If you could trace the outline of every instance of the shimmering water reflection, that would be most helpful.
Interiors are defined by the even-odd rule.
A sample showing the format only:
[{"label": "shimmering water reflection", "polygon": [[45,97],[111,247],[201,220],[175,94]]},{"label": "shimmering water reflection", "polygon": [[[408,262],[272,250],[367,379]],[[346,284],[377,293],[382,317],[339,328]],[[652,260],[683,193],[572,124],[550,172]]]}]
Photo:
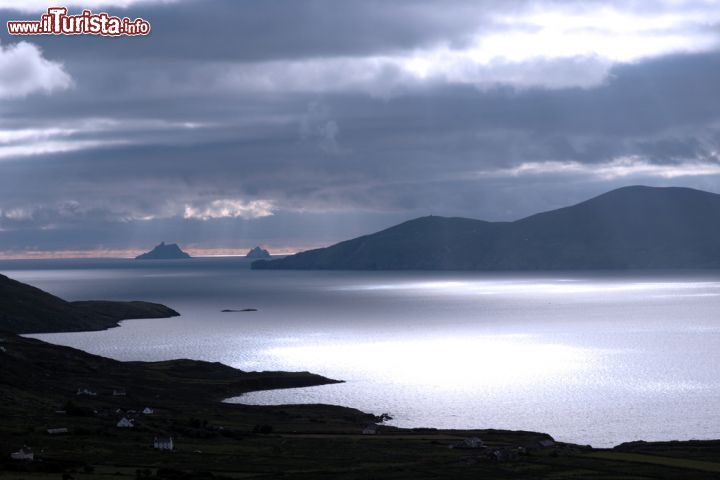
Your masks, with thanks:
[{"label": "shimmering water reflection", "polygon": [[[633,440],[720,438],[720,272],[499,274],[406,272],[253,272],[241,260],[195,259],[189,261],[149,263],[126,261],[0,262],[0,271],[70,299],[142,299],[164,303],[180,311],[181,318],[124,322],[122,327],[103,332],[39,335],[43,339],[123,360],[156,360],[183,357],[217,361],[248,370],[307,370],[347,382],[337,385],[253,393],[230,401],[264,404],[285,403],[333,403],[376,413],[391,413],[394,425],[416,427],[525,429],[547,432],[561,440],[605,446]],[[258,308],[259,312],[240,314],[219,313],[223,308]]]},{"label": "shimmering water reflection", "polygon": [[334,368],[349,371],[360,367],[373,374],[379,380],[406,385],[473,390],[481,388],[488,389],[518,385],[527,386],[571,378],[592,367],[593,358],[598,354],[589,350],[560,344],[540,343],[532,336],[511,335],[507,336],[480,336],[472,338],[447,338],[416,340],[406,340],[281,346],[268,349],[264,353],[274,357],[284,364],[302,366],[311,369],[325,369],[329,360]]}]

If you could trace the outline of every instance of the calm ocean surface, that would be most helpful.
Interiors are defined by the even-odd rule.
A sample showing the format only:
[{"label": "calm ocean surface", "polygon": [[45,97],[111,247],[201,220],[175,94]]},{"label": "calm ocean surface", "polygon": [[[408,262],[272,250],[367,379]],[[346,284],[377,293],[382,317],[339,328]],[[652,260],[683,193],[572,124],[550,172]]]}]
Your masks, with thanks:
[{"label": "calm ocean surface", "polygon": [[[307,370],[347,382],[339,385],[254,393],[231,401],[261,404],[292,403],[328,403],[350,406],[374,413],[390,413],[396,426],[523,429],[546,432],[561,440],[604,447],[631,440],[720,438],[720,272],[646,273],[538,273],[534,274],[250,271],[244,259],[218,258],[172,261],[92,260],[0,261],[0,272],[70,300],[89,299],[147,300],[164,303],[182,313],[180,318],[126,321],[118,328],[102,332],[33,335],[41,339],[122,360],[157,360],[183,357],[216,361],[247,370]],[[220,313],[222,309],[259,308],[254,313]]]}]

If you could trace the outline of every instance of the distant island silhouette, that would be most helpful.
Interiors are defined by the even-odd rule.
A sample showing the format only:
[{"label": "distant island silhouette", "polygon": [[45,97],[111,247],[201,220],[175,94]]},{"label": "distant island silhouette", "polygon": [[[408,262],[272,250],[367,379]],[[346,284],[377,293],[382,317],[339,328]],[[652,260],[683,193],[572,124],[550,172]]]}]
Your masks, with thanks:
[{"label": "distant island silhouette", "polygon": [[181,250],[177,244],[166,244],[162,242],[149,252],[137,256],[136,259],[141,260],[171,259],[182,259],[191,258],[191,256],[185,252]]},{"label": "distant island silhouette", "polygon": [[537,214],[512,222],[491,222],[471,219],[431,216],[414,219],[379,232],[339,243],[329,247],[307,251],[276,260],[260,260],[252,263],[252,269],[410,270],[535,270],[720,268],[720,195],[688,188],[632,186],[617,189],[572,206]]},{"label": "distant island silhouette", "polygon": [[271,258],[269,251],[260,247],[261,246],[257,246],[247,252],[246,258],[255,259],[266,259]]}]

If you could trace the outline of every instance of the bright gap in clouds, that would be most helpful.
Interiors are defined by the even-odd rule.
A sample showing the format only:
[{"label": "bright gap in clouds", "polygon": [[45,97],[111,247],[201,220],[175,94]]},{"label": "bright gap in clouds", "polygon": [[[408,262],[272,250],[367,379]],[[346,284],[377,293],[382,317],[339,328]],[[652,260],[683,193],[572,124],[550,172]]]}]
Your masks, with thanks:
[{"label": "bright gap in clouds", "polygon": [[[359,91],[380,97],[389,96],[426,85],[447,84],[472,85],[483,88],[506,84],[520,88],[591,88],[602,84],[607,80],[614,65],[670,54],[707,52],[720,47],[720,32],[715,26],[720,20],[720,10],[710,2],[649,1],[636,4],[597,2],[499,2],[491,9],[484,3],[469,3],[462,15],[478,15],[474,31],[461,42],[445,40],[400,51],[369,51],[357,56],[321,56],[309,54],[303,57],[251,62],[220,62],[192,75],[199,84],[234,91],[259,92],[312,92]],[[91,0],[83,2],[73,1],[66,5],[72,8],[126,8],[147,3],[173,3],[166,0]],[[41,11],[54,2],[35,0],[21,3],[23,11]],[[0,0],[0,8],[18,8],[19,1]],[[58,80],[43,89],[58,88]],[[183,8],[181,2],[166,8]]]},{"label": "bright gap in clouds", "polygon": [[0,145],[0,160],[16,161],[20,157],[35,156],[71,152],[95,148],[123,145],[129,143],[122,140],[72,140],[66,141],[60,140],[58,141],[40,141],[19,145]]},{"label": "bright gap in clouds", "polygon": [[657,164],[637,156],[627,156],[614,159],[610,161],[596,164],[587,164],[574,161],[564,162],[560,161],[526,162],[511,168],[475,172],[478,178],[498,178],[551,175],[581,175],[585,177],[606,180],[612,180],[637,176],[653,177],[667,179],[714,175],[720,175],[720,164],[710,161],[688,161],[671,164]]},{"label": "bright gap in clouds", "polygon": [[[70,122],[57,126],[39,126],[35,128],[0,129],[0,160],[7,160],[12,161],[29,156],[35,156],[76,151],[102,147],[136,144],[141,143],[136,136],[136,132],[172,132],[204,128],[205,124],[188,121],[175,122],[158,119],[144,118],[124,120],[119,120],[108,118],[87,118],[79,121]],[[90,140],[85,138],[89,134],[101,134],[105,137]]]},{"label": "bright gap in clouds", "polygon": [[720,33],[714,25],[720,21],[720,10],[704,4],[686,4],[682,2],[648,2],[643,10],[628,10],[596,3],[582,5],[572,4],[529,4],[512,12],[493,15],[478,12],[478,23],[475,33],[461,45],[446,42],[396,53],[369,53],[361,57],[318,57],[228,66],[224,65],[212,74],[222,86],[241,90],[315,92],[358,90],[378,96],[392,95],[404,89],[431,84],[465,84],[483,87],[504,84],[522,88],[544,88],[595,87],[607,81],[612,65],[672,54],[706,52],[720,47]]},{"label": "bright gap in clouds", "polygon": [[215,200],[203,205],[186,205],[184,211],[183,215],[185,219],[191,219],[206,220],[222,218],[240,218],[249,219],[267,217],[273,215],[274,206],[271,202],[264,200],[260,200],[246,201],[234,199],[222,199]]}]

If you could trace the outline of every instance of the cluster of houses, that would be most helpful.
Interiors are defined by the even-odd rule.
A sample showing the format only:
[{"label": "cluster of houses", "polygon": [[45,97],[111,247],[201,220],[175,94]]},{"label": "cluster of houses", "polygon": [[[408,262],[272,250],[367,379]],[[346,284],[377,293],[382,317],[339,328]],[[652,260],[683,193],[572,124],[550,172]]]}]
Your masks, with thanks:
[{"label": "cluster of houses", "polygon": [[[135,410],[128,410],[124,413],[122,409],[118,409],[114,412],[117,414],[128,414],[120,418],[116,425],[119,428],[135,428],[135,419],[131,416],[138,412]],[[97,390],[85,386],[82,386],[77,389],[76,395],[81,396],[98,396]],[[117,397],[123,397],[127,396],[126,388],[116,387],[112,389],[112,396]],[[144,415],[151,415],[155,413],[153,408],[150,407],[146,407],[140,412]]]},{"label": "cluster of houses", "polygon": [[[172,436],[155,436],[153,442],[153,448],[163,451],[174,451],[174,440]],[[134,428],[134,419],[125,417],[123,417],[117,424],[117,428]],[[142,412],[148,414],[152,414],[152,409],[147,408]],[[145,412],[150,409],[149,413]]]},{"label": "cluster of houses", "polygon": [[[116,426],[119,428],[135,428],[135,418],[132,416],[138,412],[135,410],[129,410],[125,413],[129,414],[127,416],[123,416],[117,423]],[[150,407],[146,407],[140,412],[144,415],[151,415],[155,413],[154,409]],[[118,409],[115,413],[122,413],[122,410]]]},{"label": "cluster of houses", "polygon": [[[172,436],[155,436],[153,442],[153,448],[162,451],[174,451],[174,440]],[[10,458],[13,460],[24,461],[29,461],[31,462],[35,460],[34,452],[32,448],[27,446],[24,446],[17,451],[10,454]],[[58,429],[63,430],[67,431],[67,429]]]},{"label": "cluster of houses", "polygon": [[[155,414],[155,409],[151,407],[147,406],[139,412],[136,410],[130,410],[124,411],[120,409],[115,410],[115,414],[123,415],[116,424],[117,428],[135,428],[135,415],[139,413],[143,415],[151,415]],[[153,441],[153,448],[164,451],[174,451],[174,439],[170,436],[156,436]],[[10,454],[11,459],[25,461],[35,461],[34,453],[31,447],[24,446],[17,451]],[[97,390],[84,386],[80,386],[76,392],[76,396],[85,396],[94,397],[98,396]],[[64,427],[55,427],[46,429],[49,435],[54,435],[69,434],[69,429]],[[123,397],[127,396],[126,389],[117,387],[112,389],[112,396],[119,397]],[[59,410],[55,413],[62,414],[66,414],[65,410]]]},{"label": "cluster of houses", "polygon": [[[92,389],[88,387],[83,386],[78,388],[76,394],[78,396],[97,396],[98,394],[97,390]],[[127,394],[125,388],[113,388],[112,392],[112,396],[126,396]]]},{"label": "cluster of houses", "polygon": [[552,439],[543,439],[523,446],[511,447],[504,447],[490,448],[486,446],[480,438],[474,437],[464,438],[461,442],[448,446],[452,449],[474,449],[481,450],[486,453],[487,457],[491,460],[498,462],[505,462],[518,460],[520,455],[525,455],[542,450],[551,448],[557,445]]},{"label": "cluster of houses", "polygon": [[[136,410],[129,410],[125,411],[118,409],[114,412],[117,414],[124,414],[116,424],[116,428],[135,428],[135,420],[134,416],[138,413]],[[153,448],[160,450],[174,450],[174,445],[173,438],[165,436],[154,437]],[[97,396],[97,392],[86,387],[82,387],[77,390],[77,395]],[[115,387],[112,391],[112,395],[116,397],[123,397],[127,396],[127,392],[125,388]],[[139,412],[143,415],[153,415],[156,411],[150,407],[146,407]]]}]

